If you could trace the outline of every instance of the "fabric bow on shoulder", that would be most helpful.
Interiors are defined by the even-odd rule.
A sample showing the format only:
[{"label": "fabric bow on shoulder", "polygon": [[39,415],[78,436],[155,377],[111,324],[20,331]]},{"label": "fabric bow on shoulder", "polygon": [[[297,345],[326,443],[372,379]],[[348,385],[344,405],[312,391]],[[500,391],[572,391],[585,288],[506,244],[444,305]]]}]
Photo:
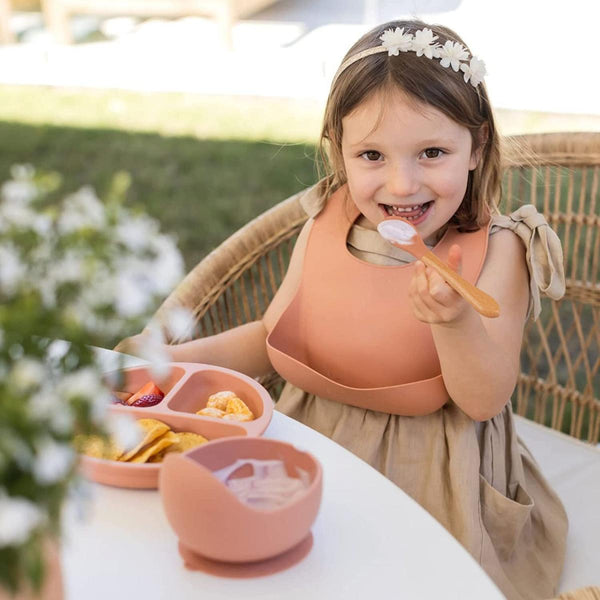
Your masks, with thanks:
[{"label": "fabric bow on shoulder", "polygon": [[529,204],[520,207],[509,215],[494,216],[492,227],[496,226],[502,228],[510,229],[522,239],[526,248],[526,258],[530,276],[530,291],[533,308],[533,318],[537,319],[541,310],[540,291],[554,300],[558,300],[565,294],[565,281],[562,246],[557,234],[552,230],[543,214],[539,213],[534,205]]}]

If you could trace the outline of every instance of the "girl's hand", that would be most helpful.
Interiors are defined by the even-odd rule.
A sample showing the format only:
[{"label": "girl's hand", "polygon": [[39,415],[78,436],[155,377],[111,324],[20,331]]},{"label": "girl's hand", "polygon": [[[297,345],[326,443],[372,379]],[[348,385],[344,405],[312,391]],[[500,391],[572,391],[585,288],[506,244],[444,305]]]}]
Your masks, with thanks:
[{"label": "girl's hand", "polygon": [[[457,321],[469,305],[462,297],[451,288],[435,270],[424,265],[420,260],[416,264],[415,274],[409,286],[409,296],[414,314],[420,321],[431,324],[450,323]],[[460,246],[455,244],[449,249],[448,263],[452,269],[460,273],[462,259]]]}]

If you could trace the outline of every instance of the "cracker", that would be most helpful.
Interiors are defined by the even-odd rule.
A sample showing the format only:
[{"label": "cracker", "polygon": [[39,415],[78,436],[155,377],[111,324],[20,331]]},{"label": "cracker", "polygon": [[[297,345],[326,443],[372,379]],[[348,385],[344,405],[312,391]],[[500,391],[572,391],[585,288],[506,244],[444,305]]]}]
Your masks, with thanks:
[{"label": "cracker", "polygon": [[143,439],[132,449],[119,458],[120,461],[129,461],[130,458],[134,456],[143,448],[170,430],[169,426],[162,422],[155,419],[146,418],[137,420],[136,423],[142,428],[144,435]]},{"label": "cracker", "polygon": [[137,454],[130,458],[128,462],[135,463],[145,463],[153,456],[173,445],[177,439],[177,434],[171,431],[167,431],[164,435],[154,440],[151,444],[140,450]]},{"label": "cracker", "polygon": [[123,454],[124,450],[117,445],[112,439],[105,439],[100,436],[94,435],[88,436],[80,434],[75,437],[74,442],[77,451],[91,457],[110,460],[118,460]]}]

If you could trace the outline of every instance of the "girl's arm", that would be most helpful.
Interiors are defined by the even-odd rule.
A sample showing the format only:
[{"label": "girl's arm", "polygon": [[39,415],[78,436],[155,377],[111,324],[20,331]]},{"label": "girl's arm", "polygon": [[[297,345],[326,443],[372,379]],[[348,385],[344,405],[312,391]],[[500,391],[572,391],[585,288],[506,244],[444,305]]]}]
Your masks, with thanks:
[{"label": "girl's arm", "polygon": [[[233,369],[253,377],[265,375],[273,371],[266,350],[266,337],[292,299],[299,284],[306,242],[312,222],[312,218],[304,226],[294,247],[288,269],[282,283],[265,312],[262,319],[247,323],[215,335],[205,337],[174,345],[165,344],[164,348],[172,362],[196,362],[215,365]],[[124,340],[116,346],[115,350],[144,357],[144,347],[149,341],[148,333],[141,333]]]},{"label": "girl's arm", "polygon": [[[502,230],[490,236],[487,256],[477,286],[488,293],[499,302],[501,313],[498,318],[490,319],[482,317],[445,283],[436,272],[419,263],[409,291],[417,319],[430,323],[441,366],[443,379],[451,398],[467,415],[478,421],[490,419],[502,410],[514,390],[519,370],[519,357],[529,297],[529,277],[525,259],[525,250],[520,239],[512,231]],[[449,261],[456,269],[460,264],[460,248],[456,246],[451,249]]]}]

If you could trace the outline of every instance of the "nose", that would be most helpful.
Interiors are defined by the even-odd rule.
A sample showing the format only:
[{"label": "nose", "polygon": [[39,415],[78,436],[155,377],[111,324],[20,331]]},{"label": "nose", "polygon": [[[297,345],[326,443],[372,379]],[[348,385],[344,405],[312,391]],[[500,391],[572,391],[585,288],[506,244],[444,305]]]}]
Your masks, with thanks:
[{"label": "nose", "polygon": [[420,188],[420,180],[418,171],[418,167],[407,162],[390,164],[387,176],[387,190],[389,194],[401,198],[408,197],[416,194]]}]

